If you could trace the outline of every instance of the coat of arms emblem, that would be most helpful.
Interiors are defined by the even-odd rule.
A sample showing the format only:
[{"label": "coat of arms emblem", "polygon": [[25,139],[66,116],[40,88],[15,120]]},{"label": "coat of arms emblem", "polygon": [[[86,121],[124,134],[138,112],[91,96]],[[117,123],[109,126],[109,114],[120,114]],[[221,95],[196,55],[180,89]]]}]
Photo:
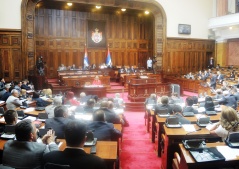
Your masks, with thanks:
[{"label": "coat of arms emblem", "polygon": [[92,42],[98,43],[102,41],[102,32],[99,32],[99,29],[96,28],[94,33],[92,30],[92,34],[91,39],[94,41]]}]

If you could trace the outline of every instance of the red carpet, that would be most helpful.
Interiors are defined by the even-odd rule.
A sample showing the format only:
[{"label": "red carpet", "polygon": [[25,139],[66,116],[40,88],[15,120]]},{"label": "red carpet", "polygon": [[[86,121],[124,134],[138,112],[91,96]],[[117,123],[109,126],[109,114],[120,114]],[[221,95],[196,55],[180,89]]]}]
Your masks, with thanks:
[{"label": "red carpet", "polygon": [[126,117],[129,122],[130,126],[124,128],[122,145],[121,146],[120,160],[121,164],[120,165],[121,169],[159,169],[161,165],[161,158],[158,158],[154,150],[154,144],[150,142],[150,138],[149,133],[146,132],[146,128],[144,125],[144,112],[125,112]]}]

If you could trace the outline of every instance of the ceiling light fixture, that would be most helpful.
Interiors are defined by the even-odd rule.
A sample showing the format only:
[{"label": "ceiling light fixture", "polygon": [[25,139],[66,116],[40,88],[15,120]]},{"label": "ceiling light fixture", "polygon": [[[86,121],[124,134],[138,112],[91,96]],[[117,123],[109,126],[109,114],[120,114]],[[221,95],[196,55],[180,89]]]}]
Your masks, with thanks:
[{"label": "ceiling light fixture", "polygon": [[97,9],[100,9],[102,7],[100,6],[96,6]]},{"label": "ceiling light fixture", "polygon": [[127,10],[124,8],[122,8],[121,11],[125,12]]},{"label": "ceiling light fixture", "polygon": [[67,3],[68,6],[72,6],[72,3]]},{"label": "ceiling light fixture", "polygon": [[149,14],[149,11],[146,11],[143,13],[148,14]]}]

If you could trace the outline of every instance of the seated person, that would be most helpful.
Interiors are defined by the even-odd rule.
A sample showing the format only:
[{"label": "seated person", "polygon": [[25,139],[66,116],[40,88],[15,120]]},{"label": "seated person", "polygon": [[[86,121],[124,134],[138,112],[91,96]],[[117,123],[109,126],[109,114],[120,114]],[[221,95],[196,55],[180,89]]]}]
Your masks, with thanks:
[{"label": "seated person", "polygon": [[30,90],[31,90],[31,87],[27,85],[27,82],[29,81],[25,80],[22,82],[21,89]]},{"label": "seated person", "polygon": [[21,99],[27,99],[28,95],[27,94],[26,89],[21,89],[20,98]]},{"label": "seated person", "polygon": [[101,85],[101,81],[99,80],[99,76],[95,76],[94,81],[93,80],[92,85]]},{"label": "seated person", "polygon": [[1,95],[1,100],[5,101],[6,103],[6,101],[11,94],[11,90],[12,90],[11,84],[6,84],[5,87],[5,91],[3,88],[4,92],[2,96]]},{"label": "seated person", "polygon": [[204,107],[206,111],[214,111],[215,110],[214,103],[211,97],[210,96],[206,96],[205,98],[205,102]]},{"label": "seated person", "polygon": [[77,69],[76,68],[75,64],[73,64],[70,69],[73,70]]},{"label": "seated person", "polygon": [[187,97],[186,100],[186,105],[183,110],[183,112],[193,112],[194,114],[198,114],[198,110],[194,109],[192,106],[194,103],[194,101],[192,97]]},{"label": "seated person", "polygon": [[45,106],[45,111],[48,115],[48,118],[53,118],[54,116],[54,111],[55,107],[63,105],[62,104],[62,98],[60,97],[55,97],[53,100],[53,104],[46,107]]},{"label": "seated person", "polygon": [[108,106],[108,101],[102,101],[100,106],[100,110],[103,110],[105,114],[105,118],[106,122],[111,123],[117,124],[121,124],[121,122],[120,117],[110,110],[108,109],[109,105]]},{"label": "seated person", "polygon": [[14,89],[16,89],[19,93],[20,95],[21,91],[21,88],[22,82],[20,81],[16,82],[14,82]]},{"label": "seated person", "polygon": [[64,129],[66,124],[70,121],[72,120],[68,118],[68,109],[64,106],[57,106],[54,110],[54,117],[52,118],[46,119],[45,123],[45,127],[46,129],[50,128],[54,130],[55,132],[55,136],[56,134],[57,138],[61,139],[65,138],[64,135]]},{"label": "seated person", "polygon": [[227,81],[223,81],[222,84],[221,90],[224,91],[228,90],[229,92],[230,88],[228,86],[228,82]]},{"label": "seated person", "polygon": [[203,75],[202,71],[200,70],[197,75],[197,77],[200,81],[202,79]]},{"label": "seated person", "polygon": [[48,89],[43,89],[41,93],[43,95],[47,97],[52,98],[52,91],[49,87]]},{"label": "seated person", "polygon": [[212,98],[216,99],[220,99],[223,98],[223,94],[221,89],[217,89],[216,91],[216,95]]},{"label": "seated person", "polygon": [[97,156],[90,154],[86,153],[84,150],[84,145],[86,138],[85,133],[86,135],[86,125],[80,121],[74,120],[67,124],[64,131],[66,143],[66,147],[64,151],[57,151],[51,152],[45,155],[43,159],[44,163],[45,164],[50,163],[62,165],[69,165],[71,169],[72,168],[77,169],[75,168],[90,169],[105,169],[107,168],[105,163],[102,159]]},{"label": "seated person", "polygon": [[205,70],[202,76],[201,80],[205,80],[209,77],[209,73]]},{"label": "seated person", "polygon": [[172,93],[171,97],[169,99],[169,104],[182,103],[184,103],[183,98],[178,95],[179,94],[175,92],[173,93]]},{"label": "seated person", "polygon": [[232,72],[231,70],[229,79],[231,80],[235,80],[235,74],[233,70]]},{"label": "seated person", "polygon": [[191,72],[188,74],[184,76],[188,79],[195,79],[192,73]]},{"label": "seated person", "polygon": [[145,103],[145,105],[152,104],[156,105],[157,103],[157,98],[156,94],[152,93],[152,95],[151,93],[149,98],[146,98]]},{"label": "seated person", "polygon": [[18,90],[14,89],[11,91],[11,97],[10,95],[6,101],[6,108],[9,110],[14,110],[18,107],[22,105],[22,101],[20,101],[18,97],[19,97],[19,93]]},{"label": "seated person", "polygon": [[16,111],[14,110],[7,110],[6,112],[5,110],[4,117],[6,125],[16,125],[18,119],[18,115]]},{"label": "seated person", "polygon": [[220,104],[234,108],[236,111],[237,107],[237,101],[235,96],[229,93],[229,91],[223,91],[223,98],[219,100],[219,104]]},{"label": "seated person", "polygon": [[80,103],[86,103],[89,98],[87,97],[86,96],[85,92],[81,92],[80,94],[80,98],[79,99]]},{"label": "seated person", "polygon": [[175,117],[179,118],[179,122],[182,124],[191,124],[191,122],[185,118],[184,118],[182,114],[182,110],[181,106],[177,105],[174,105],[172,109],[173,113],[173,117]]},{"label": "seated person", "polygon": [[239,130],[239,125],[236,125],[239,123],[239,119],[237,113],[233,108],[225,106],[223,106],[222,109],[220,120],[220,121],[214,124],[213,128],[211,128],[210,133],[217,136],[221,137],[223,141],[225,140],[228,135],[228,132],[238,132]]},{"label": "seated person", "polygon": [[155,113],[158,114],[158,110],[159,111],[163,109],[168,109],[168,113],[172,114],[173,112],[172,111],[172,107],[168,104],[169,102],[168,96],[162,96],[161,99],[161,104],[156,105],[155,108]]},{"label": "seated person", "polygon": [[2,161],[3,165],[9,166],[15,168],[29,168],[39,169],[43,167],[42,163],[43,155],[51,151],[55,151],[58,150],[58,147],[54,141],[55,139],[54,133],[50,130],[44,137],[43,135],[42,142],[44,143],[40,143],[36,142],[37,140],[37,131],[35,125],[30,121],[32,120],[23,120],[16,124],[15,128],[16,140],[8,140],[5,144],[3,150],[3,156]]},{"label": "seated person", "polygon": [[86,106],[84,106],[84,112],[87,113],[94,113],[94,109],[95,101],[94,99],[89,99],[87,102]]},{"label": "seated person", "polygon": [[110,98],[108,101],[108,109],[119,117],[120,119],[121,124],[125,127],[128,127],[129,125],[128,121],[126,119],[125,114],[124,116],[123,112],[117,112],[117,114],[114,110],[114,104],[111,100],[110,102]]},{"label": "seated person", "polygon": [[87,131],[93,131],[94,135],[94,137],[101,141],[117,141],[121,136],[121,132],[114,128],[114,125],[111,123],[109,123],[105,122],[105,120],[104,111],[99,109],[97,110],[96,110],[93,116],[93,122],[90,122],[87,126]]},{"label": "seated person", "polygon": [[231,94],[235,96],[238,103],[239,101],[239,93],[235,87],[232,87],[231,92]]},{"label": "seated person", "polygon": [[35,101],[36,101],[36,106],[39,107],[45,107],[51,104],[51,102],[48,102],[40,98],[40,94],[36,92],[33,92],[32,100]]},{"label": "seated person", "polygon": [[216,69],[219,70],[220,68],[220,64],[217,64]]},{"label": "seated person", "polygon": [[77,106],[80,105],[80,102],[75,99],[74,97],[74,93],[70,91],[71,92],[68,92],[64,101],[65,104],[69,104],[73,106]]}]

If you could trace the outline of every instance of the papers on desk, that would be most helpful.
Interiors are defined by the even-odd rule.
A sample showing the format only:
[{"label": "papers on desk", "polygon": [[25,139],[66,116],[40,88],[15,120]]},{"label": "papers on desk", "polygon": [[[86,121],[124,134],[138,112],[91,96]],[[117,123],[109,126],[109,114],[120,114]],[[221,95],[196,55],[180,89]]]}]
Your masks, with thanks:
[{"label": "papers on desk", "polygon": [[28,90],[25,92],[29,93],[33,93],[35,91],[33,90]]},{"label": "papers on desk", "polygon": [[5,103],[5,101],[0,101],[0,105],[1,104]]},{"label": "papers on desk", "polygon": [[35,121],[36,119],[36,117],[30,116],[27,117],[23,120],[28,119],[32,121]]},{"label": "papers on desk", "polygon": [[205,102],[205,98],[198,98],[198,103],[203,102]]},{"label": "papers on desk", "polygon": [[26,109],[25,108],[24,113],[35,111],[34,110],[36,109],[34,107],[30,107]]},{"label": "papers on desk", "polygon": [[50,99],[45,96],[41,97],[40,98],[45,101],[49,100]]},{"label": "papers on desk", "polygon": [[215,111],[220,112],[222,111],[222,109],[220,105],[219,107],[215,107]]},{"label": "papers on desk", "polygon": [[197,130],[195,129],[194,125],[190,124],[185,124],[183,125],[182,125],[185,131],[189,132],[193,132]]},{"label": "papers on desk", "polygon": [[230,160],[237,159],[239,156],[239,149],[231,148],[227,146],[218,146],[216,147],[219,152],[224,156],[226,160]]},{"label": "papers on desk", "polygon": [[86,114],[78,113],[80,114],[75,114],[75,118],[78,119],[86,120],[87,121],[91,121],[93,118],[92,114]]},{"label": "papers on desk", "polygon": [[205,112],[205,107],[199,107],[198,109],[198,113],[202,113]]}]

